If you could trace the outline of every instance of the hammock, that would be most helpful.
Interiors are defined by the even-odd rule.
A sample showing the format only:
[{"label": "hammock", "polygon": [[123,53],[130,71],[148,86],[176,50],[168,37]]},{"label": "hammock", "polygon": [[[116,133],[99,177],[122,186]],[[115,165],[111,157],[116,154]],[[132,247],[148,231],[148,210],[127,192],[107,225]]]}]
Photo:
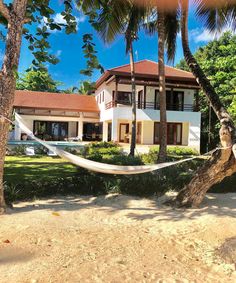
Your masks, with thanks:
[{"label": "hammock", "polygon": [[48,144],[48,143],[34,136],[32,132],[24,123],[22,118],[19,114],[15,113],[15,119],[19,126],[28,136],[36,141],[42,145],[62,158],[66,159],[71,163],[77,166],[93,171],[106,174],[122,174],[126,175],[139,174],[150,172],[164,168],[179,164],[188,161],[198,158],[198,156],[174,162],[169,162],[158,164],[150,165],[132,166],[128,166],[112,165],[98,162],[86,159],[70,153]]}]

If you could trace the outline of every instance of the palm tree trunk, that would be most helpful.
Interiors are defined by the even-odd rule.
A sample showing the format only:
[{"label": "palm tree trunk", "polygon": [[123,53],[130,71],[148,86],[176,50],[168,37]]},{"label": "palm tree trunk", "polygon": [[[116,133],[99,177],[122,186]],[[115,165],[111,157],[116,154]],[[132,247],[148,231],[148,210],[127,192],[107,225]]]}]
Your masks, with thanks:
[{"label": "palm tree trunk", "polygon": [[165,19],[163,10],[158,13],[158,57],[159,79],[159,84],[160,106],[160,147],[158,157],[158,161],[161,162],[165,162],[166,158],[167,150],[167,127],[166,106],[166,98],[165,77],[165,68],[164,57],[165,41],[164,20]]},{"label": "palm tree trunk", "polygon": [[210,160],[201,168],[196,173],[196,175],[187,186],[180,191],[175,201],[176,201],[179,206],[198,206],[202,201],[206,193],[214,184],[218,183],[228,176],[232,175],[236,170],[236,166],[235,157],[230,147],[235,143],[235,126],[230,116],[222,104],[217,94],[192,54],[189,47],[188,36],[188,0],[181,0],[182,7],[181,26],[182,43],[185,59],[190,69],[195,76],[198,82],[202,88],[205,94],[208,98],[221,124],[220,135],[221,145],[227,149],[216,152]]},{"label": "palm tree trunk", "polygon": [[[16,78],[15,77],[19,61],[21,43],[22,41],[22,28],[24,23],[27,0],[15,0],[11,10],[9,9],[8,27],[8,31],[6,43],[6,47],[4,59],[0,76],[0,99],[1,103],[0,108],[0,115],[10,119],[12,114],[12,109],[14,97],[15,90]],[[0,214],[4,212],[6,207],[4,199],[3,180],[4,163],[5,157],[7,140],[8,138],[9,124],[7,120],[1,119],[0,124],[0,187]]]},{"label": "palm tree trunk", "polygon": [[132,131],[131,136],[130,155],[133,156],[134,156],[135,152],[136,142],[136,92],[135,73],[134,61],[133,52],[133,45],[131,41],[130,48],[130,58],[131,76],[132,94]]}]

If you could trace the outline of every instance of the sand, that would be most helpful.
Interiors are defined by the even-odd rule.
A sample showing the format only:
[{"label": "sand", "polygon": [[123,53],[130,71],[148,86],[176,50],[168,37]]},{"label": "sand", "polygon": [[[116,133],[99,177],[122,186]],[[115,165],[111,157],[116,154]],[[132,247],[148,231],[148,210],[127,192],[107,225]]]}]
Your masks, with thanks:
[{"label": "sand", "polygon": [[187,210],[179,209],[174,209],[161,205],[162,199],[147,199],[118,195],[112,195],[97,197],[83,197],[77,196],[59,197],[31,202],[22,202],[14,205],[14,210],[9,211],[7,215],[0,216],[0,283],[44,283],[55,282],[59,283],[72,282],[163,282],[215,282],[236,282],[235,256],[236,248],[236,194],[215,195],[210,193],[200,208]]}]

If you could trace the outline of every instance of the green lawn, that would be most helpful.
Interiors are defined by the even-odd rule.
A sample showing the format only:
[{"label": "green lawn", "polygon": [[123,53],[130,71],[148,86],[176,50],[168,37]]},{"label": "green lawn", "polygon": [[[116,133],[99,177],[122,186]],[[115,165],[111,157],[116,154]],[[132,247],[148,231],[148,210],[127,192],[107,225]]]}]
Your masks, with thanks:
[{"label": "green lawn", "polygon": [[25,181],[37,180],[38,179],[43,180],[47,179],[48,180],[52,179],[56,177],[66,177],[72,176],[77,172],[77,168],[69,163],[62,159],[57,157],[39,156],[30,157],[26,156],[7,156],[5,162],[4,181],[14,184]]},{"label": "green lawn", "polygon": [[[7,156],[5,163],[4,180],[9,184],[15,185],[22,184],[27,187],[26,183],[30,184],[31,181],[40,181],[39,184],[44,181],[54,184],[54,179],[61,178],[64,180],[77,175],[78,171],[77,167],[58,157],[38,156],[31,157],[25,156]],[[82,183],[82,187],[86,188],[86,185],[93,188],[96,183],[98,187],[98,182],[103,182],[100,187],[104,187],[109,182],[113,181],[117,184],[114,178],[109,175],[105,175],[101,178],[100,174],[93,174],[93,178],[89,173],[84,175],[80,175],[79,179]],[[165,170],[166,178],[165,182],[163,180],[159,182],[168,183],[166,186],[171,186],[172,190],[177,186],[178,188],[178,178],[181,179],[181,185],[186,173],[189,165],[184,164],[178,170],[177,175],[173,178],[170,177],[174,175],[173,166]],[[214,191],[221,192],[235,192],[236,174],[226,179],[221,183],[215,186],[214,187]],[[141,181],[140,180],[145,180],[146,176],[140,175],[132,176],[131,186],[135,179],[139,181],[135,186],[135,191],[139,190],[136,187]],[[129,176],[119,176],[120,179],[124,181],[130,179]],[[156,181],[159,185],[158,180],[157,181],[154,176],[153,182]],[[126,182],[123,187],[127,187]],[[191,169],[196,168],[196,165]]]}]

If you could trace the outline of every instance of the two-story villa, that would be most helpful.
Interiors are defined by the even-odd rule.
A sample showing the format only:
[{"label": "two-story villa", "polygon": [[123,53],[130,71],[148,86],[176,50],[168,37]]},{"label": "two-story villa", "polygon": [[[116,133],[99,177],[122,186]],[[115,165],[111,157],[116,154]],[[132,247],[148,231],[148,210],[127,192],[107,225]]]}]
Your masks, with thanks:
[{"label": "two-story villa", "polygon": [[[27,124],[34,132],[38,136],[46,140],[72,140],[76,138],[80,140],[87,141],[99,140],[126,143],[130,143],[132,117],[131,104],[131,90],[130,67],[128,64],[114,69],[107,70],[99,79],[96,83],[96,87],[95,96],[87,96],[71,94],[57,94],[17,91],[14,106],[15,110],[23,117]],[[201,115],[198,111],[197,103],[199,86],[191,73],[166,66],[166,81],[167,117],[168,145],[174,145],[187,146],[200,150],[200,133]],[[135,63],[136,78],[137,132],[137,143],[147,145],[158,144],[160,139],[159,130],[160,113],[159,109],[158,70],[158,64],[148,60],[144,60]],[[14,135],[15,139],[20,139],[23,133],[16,129]]]},{"label": "two-story villa", "polygon": [[[169,145],[179,145],[190,146],[199,150],[200,144],[200,133],[201,115],[197,110],[197,101],[199,87],[195,79],[191,73],[166,66],[166,85],[167,119],[168,123],[167,128]],[[96,98],[100,111],[100,121],[103,122],[103,139],[128,143],[130,139],[131,125],[132,121],[130,65],[126,65],[106,71],[103,75],[97,82],[97,89],[95,93]],[[158,64],[151,61],[146,60],[135,63],[136,81],[137,88],[136,91],[137,119],[137,143],[142,144],[158,144],[160,140],[159,129],[160,113],[159,106]]]}]

